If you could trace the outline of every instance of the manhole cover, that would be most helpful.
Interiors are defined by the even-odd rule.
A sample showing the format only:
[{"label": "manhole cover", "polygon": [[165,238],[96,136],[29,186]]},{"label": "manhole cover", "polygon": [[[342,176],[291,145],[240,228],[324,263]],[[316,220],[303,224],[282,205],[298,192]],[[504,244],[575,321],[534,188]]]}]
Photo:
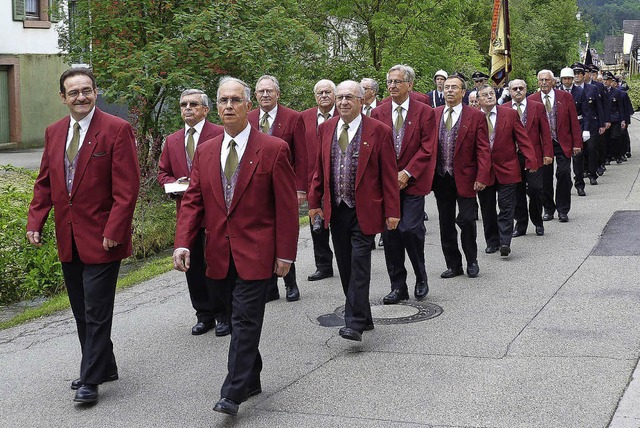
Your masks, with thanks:
[{"label": "manhole cover", "polygon": [[[437,317],[444,311],[440,306],[432,303],[426,302],[404,301],[398,304],[392,305],[383,305],[381,300],[371,301],[371,308],[374,324],[380,324],[384,325],[413,323]],[[344,325],[344,306],[340,306],[332,313],[319,316],[317,319],[320,325],[327,327],[335,327]]]}]

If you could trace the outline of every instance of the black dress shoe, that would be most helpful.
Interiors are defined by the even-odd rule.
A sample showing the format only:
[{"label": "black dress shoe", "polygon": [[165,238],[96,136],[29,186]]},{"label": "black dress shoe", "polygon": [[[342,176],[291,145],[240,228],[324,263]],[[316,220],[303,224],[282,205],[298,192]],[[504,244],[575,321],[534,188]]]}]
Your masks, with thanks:
[{"label": "black dress shoe", "polygon": [[225,336],[230,334],[231,332],[230,324],[227,322],[218,322],[215,327],[215,335],[219,337]]},{"label": "black dress shoe", "polygon": [[526,231],[523,231],[516,228],[515,227],[512,233],[512,237],[517,237],[521,236],[526,235]]},{"label": "black dress shoe", "polygon": [[297,286],[293,286],[291,287],[286,287],[286,300],[290,302],[296,301],[300,299],[300,294],[299,290]]},{"label": "black dress shoe", "polygon": [[467,265],[467,274],[469,278],[474,278],[478,276],[479,272],[479,267],[476,261]]},{"label": "black dress shoe", "polygon": [[351,328],[347,327],[342,327],[339,331],[340,336],[345,339],[349,340],[358,341],[362,341],[362,334],[359,332]]},{"label": "black dress shoe", "polygon": [[625,155],[627,158],[631,158],[632,156],[632,154],[630,152],[626,152]]},{"label": "black dress shoe", "polygon": [[239,403],[237,403],[229,399],[225,398],[221,398],[215,405],[213,408],[214,411],[222,413],[233,416],[237,416],[238,411],[239,407]]},{"label": "black dress shoe", "polygon": [[489,254],[496,253],[499,249],[499,247],[497,246],[490,246],[492,245],[485,247],[485,253]]},{"label": "black dress shoe", "polygon": [[326,278],[333,277],[333,271],[322,271],[318,270],[312,274],[308,276],[308,281],[314,281],[321,280]]},{"label": "black dress shoe", "polygon": [[536,235],[539,236],[543,236],[544,234],[544,227],[542,226],[536,226],[535,229]]},{"label": "black dress shoe", "polygon": [[390,293],[383,298],[383,304],[387,305],[388,304],[396,304],[401,301],[409,299],[408,291],[399,289],[393,289]]},{"label": "black dress shoe", "polygon": [[[78,390],[82,385],[81,378],[76,378],[78,379],[73,380],[71,384],[71,389],[74,390]],[[109,382],[113,381],[118,380],[118,373],[115,373],[108,376],[104,379],[103,379],[101,383]]]},{"label": "black dress shoe", "polygon": [[511,251],[510,246],[506,245],[501,245],[500,248],[500,255],[503,257],[507,257],[510,253]]},{"label": "black dress shoe", "polygon": [[442,272],[440,276],[445,279],[452,278],[461,275],[465,274],[464,273],[462,266],[458,266],[460,267],[449,268],[443,272]]},{"label": "black dress shoe", "polygon": [[194,335],[201,335],[207,332],[213,328],[214,328],[215,324],[216,323],[207,323],[201,322],[199,321],[193,326],[191,331],[193,336]]},{"label": "black dress shoe", "polygon": [[554,215],[551,213],[546,213],[542,216],[542,220],[545,221],[549,221],[554,219]]},{"label": "black dress shoe", "polygon": [[80,386],[76,392],[74,399],[75,402],[86,403],[92,403],[98,401],[98,385],[93,385],[87,384]]},{"label": "black dress shoe", "polygon": [[596,172],[598,176],[602,176],[604,174],[605,170],[602,166],[598,167],[597,166]]},{"label": "black dress shoe", "polygon": [[586,192],[585,192],[584,188],[580,187],[582,188],[577,188],[577,194],[580,196],[586,196]]},{"label": "black dress shoe", "polygon": [[568,222],[569,220],[568,215],[566,214],[558,214],[558,218],[560,222]]},{"label": "black dress shoe", "polygon": [[429,289],[427,281],[425,281],[427,280],[416,283],[414,290],[414,297],[418,300],[423,300],[427,295],[429,291]]},{"label": "black dress shoe", "polygon": [[589,179],[590,185],[597,185],[598,183],[596,177],[590,177]]}]

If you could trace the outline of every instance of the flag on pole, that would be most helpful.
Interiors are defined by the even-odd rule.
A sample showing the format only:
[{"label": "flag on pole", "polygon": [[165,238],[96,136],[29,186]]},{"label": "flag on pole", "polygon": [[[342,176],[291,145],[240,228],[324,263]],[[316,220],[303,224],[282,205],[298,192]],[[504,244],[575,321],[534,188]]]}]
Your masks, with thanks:
[{"label": "flag on pole", "polygon": [[592,53],[591,55],[589,40],[587,40],[587,43],[585,51],[585,55],[584,64],[587,65],[591,65],[593,64]]},{"label": "flag on pole", "polygon": [[490,76],[493,82],[499,86],[508,79],[508,74],[512,69],[511,61],[510,38],[510,32],[508,8],[508,0],[494,0],[493,18],[491,36],[489,48],[489,54],[491,58],[491,69]]}]

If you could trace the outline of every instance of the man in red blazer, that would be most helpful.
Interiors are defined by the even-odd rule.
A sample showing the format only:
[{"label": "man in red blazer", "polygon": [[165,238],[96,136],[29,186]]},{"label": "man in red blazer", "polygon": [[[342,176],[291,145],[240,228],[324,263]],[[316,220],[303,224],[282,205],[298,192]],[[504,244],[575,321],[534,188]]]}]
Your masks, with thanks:
[{"label": "man in red blazer", "polygon": [[51,209],[55,205],[55,226],[58,252],[71,305],[76,322],[82,353],[80,377],[72,382],[71,388],[77,390],[74,401],[86,403],[98,400],[98,384],[118,379],[118,372],[110,336],[111,332],[116,284],[121,260],[132,254],[132,222],[139,189],[139,170],[133,128],[124,120],[102,112],[95,107],[97,93],[94,74],[86,68],[72,68],[62,74],[60,80],[60,95],[71,114],[48,127],[45,134],[45,145],[38,177],[34,187],[34,196],[29,208],[27,227],[27,238],[32,245],[41,246],[41,231]]},{"label": "man in red blazer", "polygon": [[[527,85],[525,81],[520,79],[514,79],[509,84],[510,95],[513,100],[505,105],[517,111],[521,121],[534,148],[538,167],[535,172],[525,169],[525,159],[522,153],[518,152],[522,181],[517,185],[516,192],[515,223],[512,237],[526,235],[529,216],[535,228],[536,235],[540,236],[544,235],[544,229],[542,217],[542,176],[543,166],[551,164],[553,160],[553,149],[547,115],[543,105],[527,99]],[[527,194],[529,198],[529,204],[527,210]]]},{"label": "man in red blazer", "polygon": [[[181,114],[185,124],[183,128],[167,136],[159,162],[158,180],[161,185],[189,179],[194,155],[198,145],[224,132],[223,127],[207,121],[206,117],[209,112],[209,98],[203,91],[196,89],[188,89],[182,92],[180,99]],[[204,229],[201,229],[196,243],[191,254],[191,267],[186,274],[189,293],[193,308],[196,310],[197,323],[193,326],[191,331],[193,335],[200,335],[215,327],[216,336],[223,336],[229,334],[229,325],[225,307],[225,296],[215,293],[219,290],[208,287],[205,275],[206,265],[204,255]],[[177,216],[180,210],[183,192],[171,194],[176,201]]]},{"label": "man in red blazer", "polygon": [[[305,201],[308,187],[308,178],[307,171],[308,167],[307,148],[305,142],[305,128],[300,113],[279,104],[280,90],[278,81],[274,76],[264,75],[258,79],[255,89],[255,95],[260,107],[250,112],[248,118],[251,125],[256,129],[285,141],[289,145],[292,165],[296,174],[296,179],[295,183],[297,191],[299,205]],[[287,301],[297,301],[301,297],[298,289],[294,264],[285,278],[286,296]],[[268,301],[280,298],[277,287],[277,278],[274,277],[273,283],[270,287]]]},{"label": "man in red blazer", "polygon": [[331,226],[331,234],[343,290],[346,297],[345,312],[345,326],[338,332],[344,339],[361,341],[363,331],[374,329],[369,300],[369,291],[371,271],[371,253],[375,234],[382,232],[385,226],[390,230],[394,230],[399,222],[400,206],[396,164],[391,129],[380,122],[361,113],[364,91],[361,85],[354,81],[345,81],[338,85],[336,95],[339,116],[324,123],[319,127],[319,152],[314,176],[309,195],[309,215],[313,218],[317,215],[324,219],[325,226]]},{"label": "man in red blazer", "polygon": [[[499,251],[501,256],[505,257],[510,254],[515,208],[515,191],[518,183],[522,181],[518,156],[519,151],[525,159],[525,169],[536,172],[538,165],[533,146],[516,111],[509,106],[502,106],[498,108],[495,90],[490,85],[484,85],[478,91],[478,101],[482,112],[486,115],[492,163],[492,184],[478,193],[483,221],[484,234],[487,246],[485,252],[489,254]],[[499,213],[496,212],[496,195],[499,209]]]},{"label": "man in red blazer", "polygon": [[221,398],[214,407],[215,411],[236,415],[241,402],[261,392],[260,374],[262,367],[259,345],[267,295],[265,291],[273,275],[285,276],[296,256],[298,233],[298,215],[294,173],[289,161],[288,145],[280,139],[263,134],[250,126],[247,117],[251,105],[249,85],[235,78],[226,77],[221,80],[217,95],[218,112],[224,125],[225,133],[199,146],[194,160],[189,188],[184,194],[177,225],[173,259],[176,270],[187,271],[190,267],[190,253],[201,227],[205,228],[206,276],[212,279],[212,286],[230,289],[232,294],[231,335],[228,362],[228,373],[221,389]]},{"label": "man in red blazer", "polygon": [[[308,159],[308,182],[311,184],[315,169],[315,165],[318,151],[317,146],[318,126],[338,114],[335,105],[335,84],[330,80],[324,79],[317,82],[314,87],[314,94],[317,105],[300,113],[304,123],[306,139]],[[317,227],[311,218],[310,225],[316,271],[308,276],[308,281],[316,281],[333,276],[333,253],[329,244],[330,233],[328,228],[321,227]]]},{"label": "man in red blazer", "polygon": [[[460,227],[462,248],[467,262],[467,276],[474,278],[480,273],[477,261],[477,228],[476,224],[477,212],[476,193],[484,189],[487,184],[491,185],[491,154],[487,135],[488,131],[486,117],[480,110],[462,104],[466,89],[466,83],[460,75],[456,74],[449,77],[444,83],[445,105],[435,109],[435,123],[437,127],[438,149],[433,188],[438,208],[441,244],[447,266],[446,270],[441,274],[441,278],[451,278],[463,274],[462,255],[458,247],[456,224]],[[456,202],[459,212],[456,216]]]},{"label": "man in red blazer", "polygon": [[583,145],[582,140],[582,133],[573,99],[570,93],[554,89],[555,78],[551,70],[541,70],[538,74],[538,84],[541,90],[528,97],[533,101],[540,102],[545,106],[549,123],[554,153],[557,164],[556,171],[556,182],[555,202],[553,191],[553,162],[543,168],[543,204],[545,213],[542,221],[548,221],[554,219],[554,213],[557,209],[559,222],[567,222],[571,203],[571,190],[572,186],[571,169],[571,156],[581,153]]},{"label": "man in red blazer", "polygon": [[387,72],[387,81],[398,82],[387,86],[393,100],[373,110],[371,117],[379,120],[392,129],[397,166],[398,184],[400,190],[401,210],[401,219],[396,230],[384,230],[383,235],[385,258],[391,285],[391,292],[383,298],[383,304],[395,304],[408,299],[407,272],[405,265],[405,251],[413,267],[415,278],[414,295],[418,301],[424,299],[428,292],[428,286],[424,250],[426,229],[424,223],[425,195],[431,191],[437,151],[433,108],[412,99],[408,96],[416,75],[411,68],[404,65],[395,65]]}]

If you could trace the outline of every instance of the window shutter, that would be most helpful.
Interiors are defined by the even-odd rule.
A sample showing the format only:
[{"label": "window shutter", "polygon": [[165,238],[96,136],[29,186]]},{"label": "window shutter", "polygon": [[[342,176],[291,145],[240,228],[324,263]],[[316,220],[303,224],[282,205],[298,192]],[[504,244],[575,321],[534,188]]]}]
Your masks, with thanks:
[{"label": "window shutter", "polygon": [[49,21],[56,23],[63,20],[63,11],[62,4],[61,0],[48,0],[49,8],[48,14],[49,16]]},{"label": "window shutter", "polygon": [[24,0],[13,0],[13,20],[16,21],[24,21],[25,15],[25,9]]}]

